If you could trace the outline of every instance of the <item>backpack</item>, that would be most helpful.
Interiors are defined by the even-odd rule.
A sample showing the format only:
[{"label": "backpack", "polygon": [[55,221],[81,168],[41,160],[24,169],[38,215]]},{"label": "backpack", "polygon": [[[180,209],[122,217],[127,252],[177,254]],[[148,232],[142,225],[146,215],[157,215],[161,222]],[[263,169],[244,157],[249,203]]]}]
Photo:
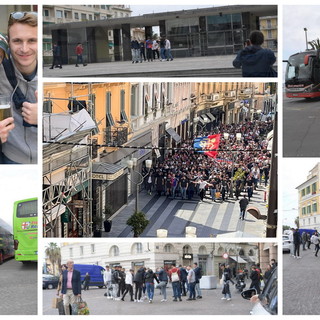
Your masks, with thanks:
[{"label": "backpack", "polygon": [[173,272],[171,275],[171,281],[174,282],[181,280],[179,278],[178,272]]}]

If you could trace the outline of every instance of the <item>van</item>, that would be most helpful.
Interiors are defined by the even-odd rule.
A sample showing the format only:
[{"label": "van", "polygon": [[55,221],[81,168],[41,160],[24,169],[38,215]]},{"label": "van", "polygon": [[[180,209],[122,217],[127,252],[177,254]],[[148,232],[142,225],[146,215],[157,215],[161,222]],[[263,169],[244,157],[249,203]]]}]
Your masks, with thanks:
[{"label": "van", "polygon": [[80,264],[74,264],[74,269],[79,271],[81,275],[81,281],[83,284],[85,277],[86,273],[89,273],[90,277],[90,281],[89,286],[96,286],[100,288],[104,288],[104,281],[103,276],[105,269],[102,267],[98,265]]}]

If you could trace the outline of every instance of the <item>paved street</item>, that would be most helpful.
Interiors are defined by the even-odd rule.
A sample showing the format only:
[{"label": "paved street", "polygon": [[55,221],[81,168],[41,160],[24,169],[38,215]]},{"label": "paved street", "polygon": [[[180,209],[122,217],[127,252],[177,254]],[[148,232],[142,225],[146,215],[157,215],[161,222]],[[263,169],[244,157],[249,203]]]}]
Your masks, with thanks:
[{"label": "paved street", "polygon": [[[210,290],[202,290],[202,294],[203,298],[195,301],[186,301],[186,297],[182,297],[183,301],[173,302],[171,297],[172,291],[171,285],[167,287],[168,301],[163,303],[159,302],[162,298],[158,289],[155,289],[154,302],[150,305],[146,299],[143,303],[138,303],[130,302],[130,297],[126,296],[125,301],[116,301],[110,300],[103,296],[105,290],[93,288],[88,291],[82,291],[82,297],[88,304],[91,315],[137,315],[141,314],[148,315],[166,315],[170,314],[175,315],[190,315],[194,314],[205,315],[248,315],[251,309],[252,305],[249,301],[242,298],[239,293],[235,292],[235,288],[231,287],[232,301],[221,300],[221,288]],[[43,315],[58,315],[57,309],[51,309],[51,303],[52,299],[56,293],[56,290],[43,290]]]},{"label": "paved street", "polygon": [[290,254],[283,254],[283,314],[288,315],[320,315],[319,292],[320,277],[319,266],[319,261],[320,257],[315,257],[313,251],[314,246],[312,244],[308,251],[300,251],[302,259],[296,259],[290,256]]},{"label": "paved street", "polygon": [[[141,237],[156,237],[157,229],[164,229],[168,230],[168,237],[185,237],[185,226],[192,226],[197,228],[197,237],[215,237],[219,235],[238,231],[243,232],[243,236],[248,237],[265,237],[266,220],[258,220],[247,212],[245,221],[239,220],[239,202],[232,200],[221,203],[212,201],[208,196],[202,204],[198,199],[194,201],[189,201],[178,199],[170,199],[164,196],[159,197],[156,193],[151,196],[144,191],[139,194],[139,207],[146,215],[150,222]],[[103,232],[103,237],[133,237],[130,227],[126,226],[126,221],[134,211],[135,201],[134,197],[125,208],[112,217],[112,227],[111,232],[107,233]],[[255,193],[248,206],[256,206],[264,216],[267,214],[266,202],[263,201],[265,188],[261,186]]]},{"label": "paved street", "polygon": [[12,259],[11,259],[0,266],[0,315],[37,315],[37,264],[35,263],[23,264]]},{"label": "paved street", "polygon": [[284,97],[283,104],[283,153],[284,157],[320,157],[319,139],[320,129],[320,114],[319,112],[320,108],[319,99],[315,99],[309,100],[298,98],[297,99]]},{"label": "paved street", "polygon": [[158,59],[153,62],[146,62],[134,64],[130,61],[123,61],[89,64],[84,67],[81,64],[78,68],[73,65],[63,65],[62,69],[57,68],[51,70],[47,65],[43,71],[44,77],[93,77],[98,76],[121,77],[123,76],[128,77],[171,77],[194,76],[217,77],[226,76],[241,77],[241,70],[233,68],[232,62],[236,55],[197,57],[185,58],[178,58],[171,61],[166,61],[160,62]]}]

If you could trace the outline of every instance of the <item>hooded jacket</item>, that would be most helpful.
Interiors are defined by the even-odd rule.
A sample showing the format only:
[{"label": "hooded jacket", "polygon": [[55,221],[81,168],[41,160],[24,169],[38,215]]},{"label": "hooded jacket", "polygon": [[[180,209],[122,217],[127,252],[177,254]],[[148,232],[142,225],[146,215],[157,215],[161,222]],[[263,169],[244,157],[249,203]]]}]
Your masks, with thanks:
[{"label": "hooded jacket", "polygon": [[276,58],[273,52],[269,49],[264,49],[257,45],[252,45],[245,48],[238,53],[237,56],[233,62],[233,66],[236,68],[242,68],[242,77],[277,77],[276,72],[272,69],[272,65],[276,62]]},{"label": "hooded jacket", "polygon": [[[13,105],[12,110],[15,126],[15,128],[9,133],[8,140],[2,144],[2,151],[6,157],[15,162],[22,164],[33,164],[37,163],[37,127],[34,126],[28,127],[23,126],[22,110]],[[37,73],[31,81],[27,81],[16,67],[13,60],[11,58],[19,87],[29,103],[36,103],[36,98],[35,93],[38,89],[38,80]],[[0,65],[0,74],[1,94],[6,95],[10,95],[13,93],[13,89],[7,78],[3,65]]]}]

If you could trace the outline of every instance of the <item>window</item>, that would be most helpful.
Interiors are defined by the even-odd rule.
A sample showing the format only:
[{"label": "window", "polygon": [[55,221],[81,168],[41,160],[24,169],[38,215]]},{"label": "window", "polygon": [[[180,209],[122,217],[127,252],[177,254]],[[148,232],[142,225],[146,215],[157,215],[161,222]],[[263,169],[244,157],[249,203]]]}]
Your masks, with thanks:
[{"label": "window", "polygon": [[79,20],[79,13],[77,12],[74,13],[74,18],[75,20]]},{"label": "window", "polygon": [[95,252],[95,244],[91,244],[91,254],[94,254]]},{"label": "window", "polygon": [[43,12],[43,16],[48,17],[50,16],[49,10],[48,9],[44,9]]},{"label": "window", "polygon": [[119,250],[118,246],[112,246],[110,250],[110,255],[113,256],[119,256]]},{"label": "window", "polygon": [[136,243],[136,253],[139,254],[137,253],[142,253],[143,252],[143,248],[142,243]]},{"label": "window", "polygon": [[316,194],[317,188],[317,183],[316,182],[312,184],[312,194]]},{"label": "window", "polygon": [[130,112],[131,116],[137,116],[138,114],[138,86],[136,85],[132,85],[131,90],[131,108]]},{"label": "window", "polygon": [[270,28],[272,27],[272,23],[271,20],[267,20],[267,27]]},{"label": "window", "polygon": [[81,13],[81,21],[86,21],[87,20],[86,15],[85,13]]},{"label": "window", "polygon": [[318,223],[316,221],[316,217],[314,217],[314,224]]},{"label": "window", "polygon": [[88,17],[91,22],[93,19],[93,18],[92,14],[89,14]]},{"label": "window", "polygon": [[306,194],[310,194],[311,190],[309,185],[306,189]]},{"label": "window", "polygon": [[306,213],[306,208],[304,206],[302,209],[302,215],[305,215]]},{"label": "window", "polygon": [[56,10],[56,18],[63,18],[63,11],[61,10]]},{"label": "window", "polygon": [[172,247],[172,245],[170,244],[166,244],[164,247],[164,252],[169,253],[171,253]]},{"label": "window", "polygon": [[120,93],[120,121],[123,121],[128,122],[128,119],[126,115],[125,108],[125,90],[121,90]]},{"label": "window", "polygon": [[269,29],[267,32],[267,38],[269,39],[273,38],[272,33],[271,29],[270,31]]},{"label": "window", "polygon": [[301,192],[301,197],[305,196],[305,189],[302,189]]},{"label": "window", "polygon": [[106,127],[109,127],[114,126],[114,122],[113,117],[111,113],[111,92],[109,91],[107,92],[106,93]]},{"label": "window", "polygon": [[317,203],[316,202],[312,204],[312,212],[317,212]]},{"label": "window", "polygon": [[72,257],[73,257],[73,248],[69,248],[69,256]]},{"label": "window", "polygon": [[307,214],[310,214],[311,212],[311,205],[308,205],[307,208]]},{"label": "window", "polygon": [[82,246],[80,246],[80,255],[83,256],[84,252],[84,247]]}]

